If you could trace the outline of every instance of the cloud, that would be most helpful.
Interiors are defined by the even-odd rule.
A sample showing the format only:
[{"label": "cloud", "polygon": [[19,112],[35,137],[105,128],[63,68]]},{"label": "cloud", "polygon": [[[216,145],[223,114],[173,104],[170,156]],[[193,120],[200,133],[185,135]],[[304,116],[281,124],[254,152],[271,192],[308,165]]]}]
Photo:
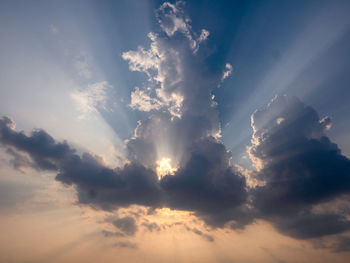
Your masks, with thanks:
[{"label": "cloud", "polygon": [[340,236],[335,243],[332,244],[331,249],[335,252],[349,252],[350,250],[350,237],[348,236]]},{"label": "cloud", "polygon": [[[314,211],[317,207],[349,193],[350,185],[350,160],[343,156],[338,146],[330,141],[324,132],[332,126],[330,117],[320,119],[314,109],[305,105],[297,99],[285,96],[277,96],[266,108],[256,111],[251,117],[253,132],[252,143],[248,150],[256,170],[251,173],[251,180],[259,182],[252,187],[247,187],[245,171],[232,165],[231,154],[220,139],[221,131],[217,104],[212,93],[231,74],[232,66],[227,63],[224,71],[210,69],[206,63],[208,57],[200,48],[211,34],[204,29],[198,33],[193,30],[189,19],[183,9],[184,3],[180,1],[173,4],[166,2],[155,12],[160,29],[158,33],[149,32],[150,48],[139,47],[135,50],[123,52],[122,58],[128,62],[130,70],[146,74],[148,79],[144,86],[138,87],[131,93],[130,108],[147,112],[147,118],[138,121],[133,136],[125,141],[127,157],[123,166],[115,168],[108,167],[96,156],[90,153],[79,153],[66,142],[58,142],[43,130],[35,130],[28,135],[15,129],[15,123],[7,117],[0,118],[0,142],[12,157],[14,166],[18,168],[25,166],[56,172],[56,180],[66,185],[72,185],[76,188],[79,203],[92,206],[97,209],[112,210],[133,205],[147,206],[152,211],[157,208],[167,207],[173,209],[190,211],[212,227],[222,227],[241,228],[259,218],[271,221],[280,232],[296,238],[307,239],[345,232],[350,228],[346,213],[331,211]],[[106,105],[108,82],[99,82],[73,95],[83,113],[91,113],[100,108],[105,109]],[[134,235],[137,230],[135,219],[129,216],[115,219],[112,224],[126,235]],[[157,175],[157,166],[164,158],[171,169],[160,179]],[[142,225],[150,231],[158,229],[157,225],[147,222]],[[198,228],[194,233],[204,235]]]},{"label": "cloud", "polygon": [[11,165],[16,169],[24,172],[24,169],[27,167],[31,167],[32,163],[26,154],[13,148],[8,148],[7,150],[6,148],[6,153],[13,157],[12,160],[10,160]]},{"label": "cloud", "polygon": [[187,229],[198,235],[203,237],[204,238],[208,241],[210,242],[214,242],[215,241],[214,237],[208,234],[206,234],[196,228],[192,228],[194,229]]},{"label": "cloud", "polygon": [[90,118],[91,114],[99,112],[101,110],[108,111],[109,109],[107,106],[108,95],[108,90],[113,87],[105,81],[100,81],[102,82],[97,82],[92,84],[88,84],[87,88],[83,89],[77,90],[71,93],[71,97],[75,103],[79,114],[79,119],[85,119]]},{"label": "cloud", "polygon": [[224,71],[222,76],[222,80],[224,80],[229,77],[232,73],[232,69],[233,69],[231,64],[227,63],[226,63],[225,67],[225,71]]},{"label": "cloud", "polygon": [[152,110],[158,110],[163,106],[161,102],[155,98],[152,98],[150,94],[149,94],[144,90],[140,90],[140,89],[136,87],[134,91],[131,94],[131,100],[130,107],[138,110],[148,112]]},{"label": "cloud", "polygon": [[[73,154],[74,150],[71,149],[66,142],[60,143],[56,143],[54,139],[49,135],[45,132],[41,130],[34,130],[30,136],[26,136],[23,132],[17,132],[14,130],[15,124],[11,119],[7,117],[0,118],[0,139],[2,144],[9,147],[7,149],[15,148],[15,149],[29,154],[33,161],[32,166],[39,169],[52,170],[57,170],[58,168],[56,160],[63,159],[65,155]],[[16,158],[18,156],[12,155]]]},{"label": "cloud", "polygon": [[138,229],[134,218],[129,216],[125,216],[127,217],[116,218],[118,219],[113,220],[112,224],[117,228],[127,235],[130,236],[134,236]]},{"label": "cloud", "polygon": [[[189,210],[194,212],[208,223],[219,226],[238,218],[234,215],[243,214],[244,206],[247,196],[245,178],[230,165],[231,154],[219,140],[221,130],[216,105],[212,91],[220,86],[223,76],[227,77],[232,69],[231,65],[227,64],[225,73],[208,71],[205,62],[205,55],[199,52],[200,44],[209,37],[209,32],[203,28],[199,36],[192,29],[189,19],[183,10],[184,3],[180,1],[173,4],[166,2],[156,11],[156,16],[162,32],[158,34],[148,33],[151,43],[149,49],[140,47],[135,51],[124,52],[122,56],[129,64],[130,70],[144,73],[149,77],[149,82],[144,89],[137,87],[131,97],[133,107],[146,111],[152,110],[152,114],[145,120],[139,121],[134,136],[126,142],[129,160],[138,163],[155,170],[160,159],[167,158],[176,169],[172,169],[171,175],[164,176],[160,182],[164,197],[164,204],[171,208]],[[247,220],[247,216],[240,216],[240,222]]]},{"label": "cloud", "polygon": [[174,5],[168,2],[163,3],[160,7],[156,12],[156,16],[159,24],[161,28],[169,37],[173,37],[177,32],[182,33],[188,40],[189,45],[195,54],[198,51],[200,43],[206,40],[210,34],[208,30],[202,29],[202,30],[199,36],[193,32],[190,23],[190,18],[186,16],[185,12],[183,10],[184,5],[185,7],[185,2],[181,1],[177,1]]},{"label": "cloud", "polygon": [[220,142],[210,136],[208,138],[201,140],[196,144],[192,144],[188,150],[187,159],[182,167],[173,175],[166,175],[161,181],[162,188],[166,191],[167,204],[171,207],[176,209],[193,211],[209,223],[215,225],[220,225],[234,219],[234,214],[230,214],[230,218],[220,217],[227,214],[226,212],[244,205],[247,199],[247,192],[245,189],[245,178],[232,168],[229,163],[230,154]]},{"label": "cloud", "polygon": [[113,169],[107,167],[97,158],[88,153],[83,153],[81,157],[66,142],[57,142],[48,134],[42,130],[35,130],[28,136],[21,132],[17,132],[13,129],[15,126],[13,121],[6,117],[0,118],[0,141],[6,148],[14,148],[19,151],[27,153],[31,159],[31,167],[42,170],[57,171],[56,179],[66,185],[74,185],[77,191],[79,202],[83,204],[87,204],[105,209],[112,209],[119,206],[121,207],[136,204],[150,206],[157,206],[160,201],[159,183],[155,172],[138,164],[130,163],[121,168]]},{"label": "cloud", "polygon": [[329,213],[317,214],[307,211],[305,212],[299,212],[297,215],[285,216],[284,215],[273,218],[272,221],[275,225],[277,229],[283,233],[298,239],[307,239],[323,237],[324,236],[337,234],[345,232],[350,229],[350,223],[345,216]]},{"label": "cloud", "polygon": [[154,222],[148,223],[150,222],[144,222],[143,221],[142,226],[144,226],[148,231],[153,232],[153,230],[159,232],[160,230],[160,228],[158,224]]},{"label": "cloud", "polygon": [[[245,203],[247,198],[246,184],[244,176],[230,165],[231,154],[219,139],[221,131],[218,113],[212,91],[220,86],[223,73],[219,70],[209,70],[206,64],[206,54],[200,52],[200,47],[210,35],[208,31],[204,29],[197,33],[193,31],[189,19],[183,9],[184,3],[180,1],[173,4],[166,2],[156,11],[156,16],[161,32],[147,34],[151,41],[149,49],[141,47],[134,51],[123,52],[122,56],[129,64],[130,70],[142,72],[147,75],[149,80],[145,87],[136,88],[131,95],[130,107],[150,113],[147,118],[139,121],[132,137],[126,141],[127,159],[124,166],[113,169],[106,166],[95,156],[89,153],[79,154],[65,142],[59,143],[43,130],[38,130],[27,136],[11,127],[15,122],[2,118],[1,140],[5,146],[27,154],[32,160],[31,164],[34,168],[57,171],[56,179],[67,185],[72,185],[76,188],[79,202],[96,208],[110,210],[135,204],[147,206],[152,208],[165,207],[192,211],[212,226],[222,226],[231,220],[236,226],[248,223]],[[72,94],[84,115],[105,107],[107,82],[92,84],[87,89]],[[165,158],[169,161],[169,165],[173,166],[174,176],[168,175],[159,180],[156,174],[158,162]],[[8,141],[6,134],[11,134],[12,139]],[[15,160],[20,160],[14,155]]]},{"label": "cloud", "polygon": [[130,163],[121,168],[112,169],[107,167],[97,158],[88,153],[83,153],[80,157],[66,142],[58,143],[43,130],[35,130],[29,137],[22,132],[17,132],[13,129],[15,125],[9,118],[3,117],[0,121],[0,140],[5,147],[12,148],[27,153],[31,159],[31,166],[38,169],[57,171],[56,179],[66,185],[75,185],[79,202],[99,208],[109,210],[119,207],[126,207],[133,204],[155,207],[166,206],[172,208],[194,211],[209,223],[214,224],[222,224],[234,219],[233,215],[221,219],[222,214],[233,208],[243,205],[247,195],[245,188],[245,182],[244,177],[237,175],[229,165],[229,153],[222,144],[217,142],[215,138],[209,138],[204,141],[200,141],[188,154],[188,160],[183,168],[179,169],[175,176],[166,176],[159,181],[154,171],[136,163]]},{"label": "cloud", "polygon": [[312,207],[329,201],[350,192],[350,160],[343,156],[337,145],[331,142],[324,132],[330,127],[330,117],[319,119],[318,115],[314,109],[304,104],[296,98],[285,96],[276,96],[266,108],[256,111],[252,116],[252,125],[253,131],[252,144],[249,148],[249,153],[254,163],[259,170],[256,177],[264,184],[252,189],[253,205],[260,211],[261,216],[273,222],[280,231],[297,238],[312,238],[344,232],[349,229],[350,223],[343,214],[329,213],[324,211],[320,213],[313,212]]}]

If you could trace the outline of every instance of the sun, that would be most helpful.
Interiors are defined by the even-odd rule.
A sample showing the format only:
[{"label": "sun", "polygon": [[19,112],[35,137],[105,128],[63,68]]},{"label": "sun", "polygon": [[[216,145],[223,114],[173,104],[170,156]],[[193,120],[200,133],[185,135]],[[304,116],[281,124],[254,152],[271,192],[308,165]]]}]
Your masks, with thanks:
[{"label": "sun", "polygon": [[177,169],[172,167],[171,163],[171,159],[166,157],[163,157],[163,158],[157,161],[157,166],[156,171],[159,179],[160,179],[166,175],[170,174],[173,175]]}]

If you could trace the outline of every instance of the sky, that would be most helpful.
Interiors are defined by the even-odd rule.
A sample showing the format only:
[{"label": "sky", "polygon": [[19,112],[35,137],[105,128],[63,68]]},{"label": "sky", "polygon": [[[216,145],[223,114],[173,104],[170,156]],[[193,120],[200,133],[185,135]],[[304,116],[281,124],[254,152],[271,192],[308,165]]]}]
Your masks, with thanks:
[{"label": "sky", "polygon": [[0,1],[0,262],[8,263],[113,262],[260,262],[264,263],[309,262],[347,262],[350,255],[350,68],[350,2],[345,0],[327,1],[208,1],[106,1],[16,1]]}]

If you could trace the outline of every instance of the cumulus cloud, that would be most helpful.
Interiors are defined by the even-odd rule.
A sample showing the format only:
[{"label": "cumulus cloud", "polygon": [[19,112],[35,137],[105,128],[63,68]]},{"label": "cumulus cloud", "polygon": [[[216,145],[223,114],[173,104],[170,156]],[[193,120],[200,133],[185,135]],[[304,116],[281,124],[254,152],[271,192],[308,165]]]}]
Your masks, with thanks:
[{"label": "cumulus cloud", "polygon": [[131,100],[130,107],[138,110],[148,112],[152,110],[159,110],[162,106],[162,102],[161,102],[155,98],[152,98],[150,94],[148,94],[146,90],[140,90],[140,89],[136,87],[134,91],[131,94]]},{"label": "cumulus cloud", "polygon": [[311,238],[343,232],[349,229],[350,223],[344,214],[321,212],[315,212],[311,209],[316,205],[327,202],[350,191],[350,160],[343,156],[337,145],[331,142],[324,132],[330,125],[330,117],[319,119],[318,115],[314,109],[304,104],[295,97],[281,96],[276,96],[266,108],[256,111],[252,116],[252,125],[253,131],[252,144],[249,150],[252,159],[259,171],[257,177],[264,183],[252,190],[254,206],[260,211],[262,216],[270,220],[283,232],[298,238]]},{"label": "cumulus cloud", "polygon": [[129,154],[128,158],[132,161],[153,169],[159,160],[163,158],[169,159],[176,168],[163,177],[160,183],[164,196],[164,203],[171,208],[194,211],[199,216],[215,225],[221,225],[235,218],[234,214],[243,207],[247,197],[245,177],[231,167],[230,160],[231,154],[219,140],[221,130],[217,110],[212,91],[219,86],[222,80],[222,74],[228,76],[232,68],[230,64],[226,65],[225,73],[208,71],[203,59],[203,55],[198,53],[201,43],[209,37],[209,32],[203,29],[199,35],[193,31],[189,19],[183,10],[184,3],[180,1],[173,4],[166,2],[157,10],[156,14],[159,25],[163,32],[158,34],[152,33],[148,35],[151,41],[149,49],[140,47],[135,51],[130,51],[123,53],[123,58],[128,61],[130,70],[137,71],[144,73],[149,77],[149,82],[143,90],[136,88],[132,95],[132,106],[147,111],[153,110],[152,114],[145,120],[139,121],[134,136],[127,141],[126,146]]},{"label": "cumulus cloud", "polygon": [[177,1],[174,5],[168,2],[163,3],[157,11],[156,14],[159,24],[162,30],[170,37],[174,36],[177,32],[181,33],[188,39],[188,43],[190,47],[195,54],[198,51],[200,43],[206,40],[210,34],[208,30],[202,29],[202,30],[199,36],[193,32],[190,23],[190,18],[186,16],[186,15],[183,9],[185,2],[181,1]]},{"label": "cumulus cloud", "polygon": [[[211,92],[220,85],[221,73],[208,71],[202,55],[197,54],[191,46],[194,34],[189,20],[182,8],[184,3],[179,1],[174,4],[166,2],[156,12],[159,25],[163,32],[158,34],[148,33],[151,43],[148,49],[141,47],[134,51],[127,51],[122,54],[123,59],[128,60],[130,70],[145,73],[149,78],[149,83],[144,87],[137,87],[131,96],[131,106],[142,111],[152,111],[151,115],[145,120],[140,121],[135,131],[135,136],[126,141],[129,152],[129,158],[149,167],[153,166],[161,157],[172,158],[177,167],[191,143],[206,137],[219,137],[221,129],[215,102]],[[199,38],[203,41],[209,36],[209,32],[202,30]]]}]

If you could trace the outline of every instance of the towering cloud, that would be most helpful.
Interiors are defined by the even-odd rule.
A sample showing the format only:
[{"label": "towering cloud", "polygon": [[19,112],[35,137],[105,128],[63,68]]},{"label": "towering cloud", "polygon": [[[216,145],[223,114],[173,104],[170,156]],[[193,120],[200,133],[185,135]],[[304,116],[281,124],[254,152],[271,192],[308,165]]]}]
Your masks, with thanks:
[{"label": "towering cloud", "polygon": [[147,74],[150,82],[142,89],[136,88],[132,95],[131,107],[145,111],[151,111],[151,116],[147,119],[138,123],[134,137],[128,140],[129,159],[152,168],[164,157],[169,158],[172,166],[176,167],[177,171],[163,177],[160,183],[165,196],[164,200],[167,205],[172,208],[194,211],[214,224],[222,224],[232,219],[237,209],[245,203],[247,196],[245,178],[232,168],[230,164],[230,154],[225,147],[219,140],[220,134],[220,125],[215,101],[211,92],[230,74],[232,68],[230,64],[223,65],[221,72],[210,72],[205,63],[205,54],[200,53],[200,45],[209,37],[209,32],[203,29],[198,35],[192,31],[190,20],[182,10],[183,2],[172,4],[166,2],[156,11],[158,22],[162,30],[159,34],[149,33],[151,43],[148,51],[141,47],[134,51],[123,52],[123,58],[129,62],[130,70],[137,71]]},{"label": "towering cloud", "polygon": [[[58,143],[43,130],[34,131],[30,136],[15,131],[13,122],[7,118],[0,119],[1,128],[0,137],[2,143],[11,150],[28,154],[31,160],[31,164],[34,168],[58,171],[56,179],[67,185],[75,185],[80,202],[105,209],[111,209],[135,204],[149,206],[153,208],[166,207],[192,211],[208,223],[217,226],[221,226],[230,221],[234,221],[236,226],[247,223],[248,218],[243,212],[246,208],[247,191],[244,177],[230,165],[230,153],[220,141],[220,125],[215,101],[211,92],[220,85],[221,81],[229,75],[232,67],[228,64],[222,66],[222,71],[211,72],[205,64],[205,54],[201,54],[200,47],[209,36],[209,32],[203,29],[200,33],[193,32],[188,18],[182,9],[183,1],[172,4],[166,2],[155,13],[161,32],[148,34],[151,41],[149,50],[139,46],[138,50],[125,52],[122,56],[129,64],[130,70],[147,74],[149,81],[144,87],[136,87],[131,96],[131,108],[148,112],[150,117],[139,122],[132,138],[126,141],[128,156],[127,164],[121,168],[112,169],[105,166],[95,157],[86,152],[81,157],[66,142]],[[157,174],[159,164],[165,159],[172,168]]]}]

